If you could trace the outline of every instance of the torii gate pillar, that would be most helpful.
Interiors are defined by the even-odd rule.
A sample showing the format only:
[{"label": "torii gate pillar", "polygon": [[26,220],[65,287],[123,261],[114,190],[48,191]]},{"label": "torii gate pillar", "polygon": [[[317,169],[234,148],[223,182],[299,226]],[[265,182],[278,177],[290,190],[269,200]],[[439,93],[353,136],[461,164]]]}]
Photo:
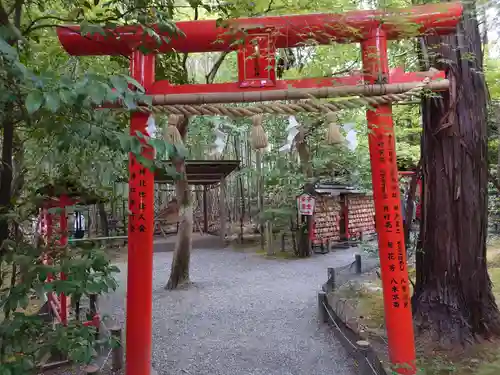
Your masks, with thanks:
[{"label": "torii gate pillar", "polygon": [[[126,325],[126,375],[147,375],[151,374],[152,323],[153,244],[154,228],[154,174],[138,162],[133,154],[129,154],[129,208],[130,212],[128,227],[128,263]],[[134,51],[131,56],[130,71],[131,76],[147,90],[155,82],[155,55],[145,55],[138,51]],[[137,137],[137,131],[147,135],[146,127],[149,114],[137,111],[131,114],[130,134]],[[153,158],[153,153],[150,147],[143,152],[143,157]]]},{"label": "torii gate pillar", "polygon": [[[369,129],[369,147],[376,221],[382,281],[384,294],[384,306],[386,329],[388,337],[389,357],[394,373],[405,375],[416,375],[416,357],[412,316],[410,301],[410,292],[404,240],[404,233],[401,214],[401,206],[395,146],[395,136],[391,104],[377,106],[367,111],[366,115]],[[371,84],[380,83],[390,83],[387,49],[387,38],[383,29],[377,28],[372,30],[365,40],[361,43],[363,64],[365,75],[365,82]]]}]

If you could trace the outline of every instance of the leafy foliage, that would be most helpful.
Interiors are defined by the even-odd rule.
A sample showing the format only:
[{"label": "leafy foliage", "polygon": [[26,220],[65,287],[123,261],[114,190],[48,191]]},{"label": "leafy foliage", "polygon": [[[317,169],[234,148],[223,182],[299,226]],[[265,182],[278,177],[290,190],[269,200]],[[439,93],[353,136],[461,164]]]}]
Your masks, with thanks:
[{"label": "leafy foliage", "polygon": [[[41,264],[46,249],[33,246],[24,242],[4,241],[3,269],[10,269],[11,281],[9,286],[6,282],[0,292],[0,306],[3,311],[3,318],[0,324],[0,370],[8,374],[24,374],[32,372],[41,358],[55,349],[67,354],[71,360],[89,364],[95,357],[97,346],[104,344],[96,340],[96,328],[83,326],[80,322],[71,322],[67,327],[60,325],[55,329],[37,316],[26,313],[32,293],[36,293],[41,300],[46,293],[63,293],[71,298],[78,299],[86,295],[107,293],[117,287],[113,275],[120,270],[113,266],[102,252],[94,249],[72,249],[72,251],[64,251],[53,257],[50,265]],[[48,282],[48,275],[54,275],[63,272],[68,276],[66,280],[56,279]]]}]

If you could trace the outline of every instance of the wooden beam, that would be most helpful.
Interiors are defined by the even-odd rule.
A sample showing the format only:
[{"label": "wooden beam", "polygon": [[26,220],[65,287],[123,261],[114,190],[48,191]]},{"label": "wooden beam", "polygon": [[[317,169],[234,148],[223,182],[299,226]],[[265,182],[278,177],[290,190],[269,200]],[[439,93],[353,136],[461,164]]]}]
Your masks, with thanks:
[{"label": "wooden beam", "polygon": [[[406,82],[387,84],[361,85],[338,86],[334,87],[330,86],[307,88],[272,89],[257,91],[244,91],[239,89],[227,92],[222,91],[218,92],[202,93],[202,87],[199,87],[200,93],[176,93],[176,87],[165,88],[161,91],[165,93],[151,95],[154,106],[169,105],[196,105],[230,103],[245,103],[270,101],[301,100],[315,98],[327,98],[357,96],[371,96],[403,93],[420,85],[422,80],[426,77],[444,76],[444,73],[437,71],[433,72],[419,72],[413,74],[420,74],[420,79],[409,76],[414,82]],[[443,91],[449,89],[449,80],[445,79],[430,82],[427,86],[428,89],[434,91]]]},{"label": "wooden beam", "polygon": [[208,233],[208,216],[207,193],[207,188],[208,187],[204,186],[203,191],[203,209],[204,227],[204,233]]}]

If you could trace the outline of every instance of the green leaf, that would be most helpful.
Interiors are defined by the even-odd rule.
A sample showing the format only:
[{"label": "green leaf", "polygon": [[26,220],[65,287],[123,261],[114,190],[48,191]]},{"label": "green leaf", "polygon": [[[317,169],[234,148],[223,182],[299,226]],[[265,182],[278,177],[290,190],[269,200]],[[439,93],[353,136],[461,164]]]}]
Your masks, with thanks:
[{"label": "green leaf", "polygon": [[123,151],[125,152],[129,152],[131,147],[130,142],[131,144],[131,141],[130,136],[129,136],[125,134],[121,134],[118,136],[120,143],[120,145]]},{"label": "green leaf", "polygon": [[81,23],[80,28],[80,33],[84,36],[89,34],[91,35],[95,34],[99,34],[105,37],[106,33],[105,31],[101,26],[89,24],[87,21],[85,21]]},{"label": "green leaf", "polygon": [[32,114],[38,111],[41,107],[43,103],[44,99],[44,95],[39,91],[31,91],[27,96],[25,103],[26,108],[29,114]]},{"label": "green leaf", "polygon": [[110,80],[112,85],[115,89],[121,93],[124,93],[128,91],[128,83],[127,79],[123,78],[126,76],[119,75],[115,75],[110,77]]},{"label": "green leaf", "polygon": [[136,80],[130,76],[122,75],[121,77],[127,81],[128,83],[132,85],[138,89],[140,93],[144,93],[145,91],[144,87]]},{"label": "green leaf", "polygon": [[123,101],[128,110],[136,109],[137,107],[134,96],[127,93],[125,93],[125,94],[123,97]]},{"label": "green leaf", "polygon": [[153,171],[155,167],[153,161],[141,155],[136,155],[136,160],[146,168],[150,170],[151,171]]},{"label": "green leaf", "polygon": [[158,139],[150,138],[149,140],[149,144],[154,148],[157,154],[157,155],[164,156],[166,152],[166,147],[167,143],[163,140],[162,139]]},{"label": "green leaf", "polygon": [[41,282],[45,282],[46,278],[47,280],[48,272],[44,269],[46,268],[42,268],[39,272],[39,279]]},{"label": "green leaf", "polygon": [[140,142],[137,138],[133,137],[132,139],[131,137],[131,142],[130,152],[131,152],[136,155],[138,155],[140,154],[142,150],[142,146]]},{"label": "green leaf", "polygon": [[26,309],[27,308],[29,304],[29,300],[27,295],[23,295],[20,300],[19,303],[19,304],[22,309]]},{"label": "green leaf", "polygon": [[15,48],[14,48],[5,41],[4,39],[0,38],[0,53],[4,55],[10,59],[17,57],[17,52]]},{"label": "green leaf", "polygon": [[100,84],[95,84],[90,86],[89,88],[89,92],[88,93],[92,100],[95,104],[102,104],[105,100],[107,95],[107,91],[105,85],[98,83]]},{"label": "green leaf", "polygon": [[52,112],[55,113],[60,107],[60,99],[58,94],[54,92],[49,92],[44,94],[45,102],[46,107]]},{"label": "green leaf", "polygon": [[59,93],[60,98],[63,103],[66,104],[72,104],[73,100],[73,95],[70,90],[66,89],[62,89]]},{"label": "green leaf", "polygon": [[33,361],[27,356],[23,356],[22,361],[23,370],[26,371],[31,371],[35,366]]}]

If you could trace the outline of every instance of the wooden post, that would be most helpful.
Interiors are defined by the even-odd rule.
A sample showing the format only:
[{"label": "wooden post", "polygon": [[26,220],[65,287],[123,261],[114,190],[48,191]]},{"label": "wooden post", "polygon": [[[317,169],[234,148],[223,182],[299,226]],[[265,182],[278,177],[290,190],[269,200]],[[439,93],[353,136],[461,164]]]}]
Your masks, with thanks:
[{"label": "wooden post", "polygon": [[204,233],[208,233],[208,215],[207,196],[207,187],[205,186],[203,186],[203,209],[204,229]]},{"label": "wooden post", "polygon": [[117,326],[110,328],[111,334],[115,341],[120,344],[112,348],[112,362],[111,367],[113,371],[117,371],[123,369],[123,360],[122,331],[120,327]]},{"label": "wooden post", "polygon": [[[130,211],[128,227],[128,268],[126,310],[127,314],[126,333],[126,374],[150,375],[150,368],[152,348],[152,328],[153,248],[154,226],[154,176],[152,172],[141,164],[131,152],[129,158],[129,207]],[[139,51],[134,50],[131,55],[130,64],[131,76],[147,89],[155,82],[155,54],[144,55]],[[150,114],[141,112],[132,112],[130,118],[130,132],[131,136],[137,136],[137,131],[147,134],[147,122]],[[149,159],[154,159],[153,150],[150,146],[142,149],[142,156]]]},{"label": "wooden post", "polygon": [[[92,320],[93,321],[95,317],[98,313],[98,295],[96,294],[90,294],[89,297],[89,315],[88,320]],[[98,340],[100,335],[100,328],[98,325],[96,328],[96,332],[95,336],[96,340]]]},{"label": "wooden post", "polygon": [[265,230],[263,218],[264,204],[264,182],[262,172],[262,150],[256,150],[256,159],[257,181],[258,181],[257,186],[258,203],[259,215],[259,223],[260,241],[261,249],[264,249],[265,243],[265,235],[264,230]]},{"label": "wooden post", "polygon": [[274,251],[273,234],[272,223],[273,222],[269,221],[267,223],[267,239],[266,243],[267,249],[267,254],[268,256],[272,256],[276,253]]},{"label": "wooden post", "polygon": [[98,308],[97,305],[97,294],[90,294],[89,297],[89,308],[91,317],[89,318],[92,319],[97,313]]},{"label": "wooden post", "polygon": [[[391,105],[380,105],[373,108],[368,108],[366,115],[369,132],[368,136],[375,212],[377,227],[380,262],[384,299],[384,308],[389,358],[395,373],[402,375],[413,375],[417,374],[416,363],[416,354],[413,321],[409,295],[407,291],[409,286],[409,281],[400,207],[401,202],[397,172],[397,161],[394,128]],[[361,43],[363,67],[365,74],[365,83],[376,83],[389,76],[389,68],[387,50],[387,35],[384,28],[373,28],[368,38]]]},{"label": "wooden post", "polygon": [[330,266],[327,270],[328,282],[327,280],[328,292],[335,290],[335,269],[331,267]]},{"label": "wooden post", "polygon": [[223,244],[225,241],[226,236],[227,232],[227,223],[226,200],[226,183],[225,178],[222,178],[220,184],[219,205],[220,203],[220,237]]},{"label": "wooden post", "polygon": [[356,346],[360,354],[359,367],[361,371],[362,369],[362,373],[372,373],[373,371],[371,365],[368,361],[370,360],[367,358],[370,347],[370,343],[368,341],[364,340],[360,340],[356,342]]},{"label": "wooden post", "polygon": [[355,270],[356,274],[360,274],[362,273],[362,269],[361,256],[360,254],[356,254],[355,257]]},{"label": "wooden post", "polygon": [[325,323],[328,322],[328,316],[327,311],[325,306],[326,304],[326,293],[321,291],[319,292],[318,293],[318,317],[320,321]]}]

